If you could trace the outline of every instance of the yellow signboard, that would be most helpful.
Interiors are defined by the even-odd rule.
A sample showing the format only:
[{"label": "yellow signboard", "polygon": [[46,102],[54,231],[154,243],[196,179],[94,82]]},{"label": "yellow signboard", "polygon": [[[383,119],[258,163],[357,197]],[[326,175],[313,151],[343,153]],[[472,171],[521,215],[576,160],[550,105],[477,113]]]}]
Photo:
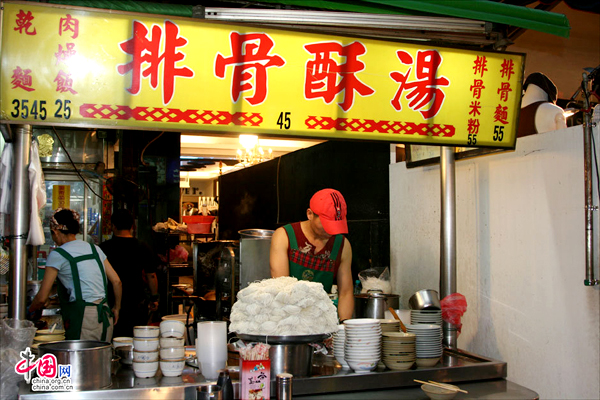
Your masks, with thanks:
[{"label": "yellow signboard", "polygon": [[476,51],[393,42],[322,35],[209,22],[203,20],[167,18],[147,15],[117,14],[101,10],[5,1],[2,20],[2,34],[0,120],[4,123],[61,124],[94,127],[246,133],[265,135],[369,140],[477,147],[514,147],[521,96],[524,56],[520,54]]},{"label": "yellow signboard", "polygon": [[70,193],[71,187],[68,185],[53,185],[52,196],[52,209],[55,210],[59,208],[70,208]]}]

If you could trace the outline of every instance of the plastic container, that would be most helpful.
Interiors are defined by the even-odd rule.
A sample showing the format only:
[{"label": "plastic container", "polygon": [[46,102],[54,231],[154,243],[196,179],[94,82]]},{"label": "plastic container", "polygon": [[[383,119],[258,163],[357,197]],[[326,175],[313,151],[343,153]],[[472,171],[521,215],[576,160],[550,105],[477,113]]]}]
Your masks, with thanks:
[{"label": "plastic container", "polygon": [[189,225],[189,224],[208,223],[212,223],[213,221],[216,217],[215,216],[193,215],[191,216],[183,216],[182,219],[183,222]]},{"label": "plastic container", "polygon": [[212,223],[190,223],[186,226],[188,227],[187,229],[188,233],[193,234],[204,234],[211,233],[211,231]]}]

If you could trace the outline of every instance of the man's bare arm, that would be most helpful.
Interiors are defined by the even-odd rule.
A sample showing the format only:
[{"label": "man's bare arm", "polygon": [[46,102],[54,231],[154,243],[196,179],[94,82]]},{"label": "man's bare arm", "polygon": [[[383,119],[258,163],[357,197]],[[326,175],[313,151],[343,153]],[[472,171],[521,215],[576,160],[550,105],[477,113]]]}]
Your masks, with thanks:
[{"label": "man's bare arm", "polygon": [[288,245],[288,237],[284,228],[280,226],[274,233],[271,239],[270,256],[270,271],[273,278],[284,276],[289,276],[290,271],[289,270]]},{"label": "man's bare arm", "polygon": [[340,266],[337,275],[338,297],[338,314],[340,321],[352,318],[354,307],[354,292],[351,267],[352,259],[352,251],[351,246],[348,240],[344,239],[345,240],[342,252],[342,256]]}]

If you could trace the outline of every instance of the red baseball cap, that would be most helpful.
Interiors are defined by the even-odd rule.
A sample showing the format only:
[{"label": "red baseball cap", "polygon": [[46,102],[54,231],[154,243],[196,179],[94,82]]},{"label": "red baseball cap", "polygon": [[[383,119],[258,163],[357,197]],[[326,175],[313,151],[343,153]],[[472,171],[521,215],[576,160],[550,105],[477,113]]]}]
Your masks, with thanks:
[{"label": "red baseball cap", "polygon": [[319,216],[324,229],[329,235],[347,234],[348,230],[346,217],[347,213],[347,208],[346,203],[341,193],[337,190],[328,188],[319,191],[314,194],[310,201],[310,208],[315,214]]}]

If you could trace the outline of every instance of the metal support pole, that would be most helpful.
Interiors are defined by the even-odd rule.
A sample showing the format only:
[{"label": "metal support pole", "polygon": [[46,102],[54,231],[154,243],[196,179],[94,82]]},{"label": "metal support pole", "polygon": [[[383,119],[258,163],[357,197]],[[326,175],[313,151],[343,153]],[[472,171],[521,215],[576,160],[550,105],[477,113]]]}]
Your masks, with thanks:
[{"label": "metal support pole", "polygon": [[[445,146],[440,149],[441,183],[441,238],[440,261],[440,291],[442,300],[446,296],[456,292],[456,224],[455,167],[454,148]],[[457,329],[455,325],[443,321],[443,331],[444,333],[443,342],[445,346],[453,349],[457,349]]]},{"label": "metal support pole", "polygon": [[593,225],[593,212],[595,209],[593,203],[593,186],[592,163],[592,126],[588,87],[588,76],[585,72],[583,75],[582,87],[585,93],[584,98],[583,142],[584,150],[584,175],[585,197],[585,244],[586,248],[585,255],[586,271],[584,285],[589,286],[594,286],[599,284],[599,280],[594,278]]},{"label": "metal support pole", "polygon": [[9,317],[22,320],[26,317],[27,258],[27,248],[26,243],[29,226],[30,190],[28,172],[32,134],[32,125],[19,125],[15,131],[14,138],[14,160],[13,169],[11,230],[14,237],[10,243],[10,253],[9,266],[11,271],[11,281],[9,287],[9,296],[11,300],[9,311]]}]

